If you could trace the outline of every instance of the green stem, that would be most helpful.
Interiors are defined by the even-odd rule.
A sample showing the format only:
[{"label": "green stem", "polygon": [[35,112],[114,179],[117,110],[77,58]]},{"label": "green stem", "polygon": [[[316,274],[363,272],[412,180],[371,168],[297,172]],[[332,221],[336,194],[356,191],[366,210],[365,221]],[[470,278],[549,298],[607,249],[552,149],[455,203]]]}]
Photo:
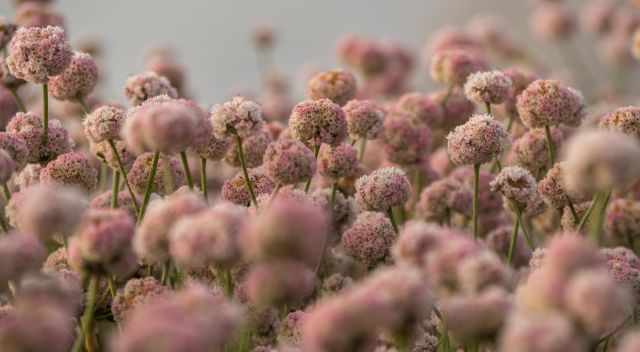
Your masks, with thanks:
[{"label": "green stem", "polygon": [[362,138],[360,142],[360,147],[358,153],[358,161],[361,162],[363,160],[366,148],[367,143],[367,139],[366,138]]},{"label": "green stem", "polygon": [[552,139],[551,131],[549,125],[545,125],[545,132],[546,140],[548,155],[548,163],[549,163],[548,167],[550,170],[553,166],[555,162],[555,147],[554,143]]},{"label": "green stem", "polygon": [[600,197],[599,193],[595,193],[589,207],[583,216],[577,228],[577,232],[581,232],[586,224],[587,221],[590,217]]},{"label": "green stem", "polygon": [[491,104],[487,102],[485,102],[485,106],[486,108],[487,114],[491,115],[492,113],[492,111]]},{"label": "green stem", "polygon": [[[314,152],[315,160],[317,160],[319,152],[320,147],[320,143],[316,143],[314,146]],[[313,175],[311,175],[308,179],[305,186],[305,193],[308,193],[313,177]]]},{"label": "green stem", "polygon": [[189,166],[186,152],[182,151],[181,153],[180,151],[180,156],[183,168],[187,179],[187,183],[190,190],[194,190],[194,184],[191,172]]},{"label": "green stem", "polygon": [[134,206],[136,213],[140,212],[139,205],[135,193],[129,183],[126,169],[118,152],[115,143],[112,139],[109,139],[108,142],[112,152],[116,158],[117,163],[118,165],[119,171],[122,175],[126,186],[128,190]]},{"label": "green stem", "polygon": [[98,275],[92,274],[89,281],[86,296],[86,303],[84,312],[81,321],[84,339],[84,342],[87,352],[92,352],[96,351],[94,332],[94,318],[98,284]]},{"label": "green stem", "polygon": [[171,262],[167,261],[163,264],[162,269],[161,276],[161,280],[160,280],[162,285],[167,285],[168,280],[171,268],[170,267],[170,263]]},{"label": "green stem", "polygon": [[573,203],[568,195],[565,195],[567,202],[568,205],[573,217],[574,221],[574,225],[578,224],[579,220],[580,220],[576,210]]},{"label": "green stem", "polygon": [[521,228],[528,246],[532,251],[535,250],[536,247],[531,235],[529,233],[522,216],[522,211],[517,211],[516,214],[517,219],[520,223],[520,228]]},{"label": "green stem", "polygon": [[14,98],[16,103],[16,104],[21,112],[25,112],[27,111],[25,106],[24,103],[21,98],[18,94],[16,89],[14,88],[10,88],[9,90]]},{"label": "green stem", "polygon": [[7,183],[4,183],[3,186],[3,194],[7,203],[11,198],[11,193]]},{"label": "green stem", "polygon": [[387,210],[387,214],[389,218],[394,230],[397,235],[398,233],[398,227],[396,221],[394,217],[393,210],[394,209],[390,208]]},{"label": "green stem", "polygon": [[507,259],[507,263],[510,264],[512,263],[513,255],[515,248],[517,244],[518,231],[520,223],[520,217],[516,217],[516,221],[514,224],[512,235],[510,241],[510,245],[508,251]]},{"label": "green stem", "polygon": [[230,269],[226,269],[224,270],[223,271],[223,276],[225,293],[228,298],[232,298],[233,297],[234,289],[234,285],[233,280]]},{"label": "green stem", "polygon": [[600,244],[606,209],[611,195],[611,191],[609,191],[605,193],[604,192],[598,205],[595,221],[592,223],[591,232],[591,238],[596,244]]},{"label": "green stem", "polygon": [[337,189],[338,183],[336,182],[338,181],[334,182],[332,187],[331,194],[330,203],[333,209],[333,206],[335,202],[335,200]]},{"label": "green stem", "polygon": [[4,215],[1,215],[0,218],[0,228],[6,233],[8,233],[9,232],[9,228],[5,218]]},{"label": "green stem", "polygon": [[205,158],[200,158],[200,185],[205,201],[209,202],[208,201],[208,191],[207,172],[206,168],[207,166],[207,159]]},{"label": "green stem", "polygon": [[154,152],[153,158],[150,172],[148,178],[144,196],[142,205],[139,212],[138,217],[138,222],[140,222],[144,216],[146,209],[148,205],[155,181],[155,177],[157,170],[158,163],[160,155],[160,152]]},{"label": "green stem", "polygon": [[80,98],[77,98],[78,103],[81,107],[85,115],[86,115],[90,114],[90,110],[83,99],[79,97]]},{"label": "green stem", "polygon": [[112,181],[111,207],[113,208],[117,208],[118,206],[119,185],[120,183],[120,172],[116,170],[114,170]]},{"label": "green stem", "polygon": [[478,217],[479,209],[479,180],[480,164],[474,164],[473,196],[472,211],[473,231],[474,239],[477,239],[479,236]]},{"label": "green stem", "polygon": [[46,83],[42,85],[43,103],[43,128],[42,145],[46,145],[48,141],[49,120],[48,97],[48,84]]},{"label": "green stem", "polygon": [[245,181],[246,186],[251,197],[251,201],[256,209],[257,210],[259,209],[256,197],[254,192],[252,183],[247,170],[244,154],[242,143],[242,138],[236,133],[235,135],[236,139],[236,143],[238,152]]},{"label": "green stem", "polygon": [[112,299],[114,299],[116,295],[115,282],[114,278],[113,276],[109,276],[108,281],[108,288]]}]

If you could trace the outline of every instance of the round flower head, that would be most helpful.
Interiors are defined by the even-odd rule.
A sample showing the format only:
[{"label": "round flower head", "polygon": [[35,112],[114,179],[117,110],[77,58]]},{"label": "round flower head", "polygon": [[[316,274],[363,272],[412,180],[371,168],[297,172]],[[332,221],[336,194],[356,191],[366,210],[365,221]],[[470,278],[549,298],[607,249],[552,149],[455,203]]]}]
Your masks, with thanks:
[{"label": "round flower head", "polygon": [[431,77],[437,82],[452,86],[463,86],[470,74],[481,71],[487,71],[488,65],[484,57],[476,51],[467,51],[459,49],[452,49],[450,50],[443,50],[435,52],[431,60],[431,65],[430,69]]},{"label": "round flower head", "polygon": [[482,164],[487,162],[493,159],[503,151],[508,138],[508,134],[502,124],[489,115],[483,114],[479,114],[471,117],[466,123],[455,128],[447,137],[447,147],[450,160],[457,165]]},{"label": "round flower head", "polygon": [[434,249],[448,232],[445,228],[433,224],[420,221],[409,221],[401,230],[392,251],[394,258],[398,263],[404,264],[408,264],[420,267],[424,264],[425,255]]},{"label": "round flower head", "polygon": [[35,236],[12,232],[0,238],[0,268],[0,290],[6,289],[9,281],[17,282],[21,277],[27,273],[39,271],[42,264],[46,258],[47,254],[45,248]]},{"label": "round flower head", "polygon": [[[123,190],[117,193],[118,207],[120,209],[126,210],[132,218],[136,218],[138,214],[137,214],[135,206],[130,193],[126,190]],[[112,192],[113,191],[109,190],[98,195],[93,198],[90,203],[90,208],[95,209],[107,209],[112,207],[111,203],[112,201]]]},{"label": "round flower head", "polygon": [[70,236],[74,231],[87,207],[87,201],[84,195],[75,189],[51,185],[35,185],[14,194],[7,206],[7,214],[12,225],[23,232],[35,235],[45,241],[49,240],[56,236]]},{"label": "round flower head", "polygon": [[416,205],[416,213],[420,219],[430,222],[446,223],[450,220],[453,213],[457,213],[470,216],[472,196],[471,189],[455,178],[448,177],[437,181],[424,188]]},{"label": "round flower head", "polygon": [[554,3],[543,3],[537,6],[531,16],[530,25],[532,32],[542,40],[549,40],[553,41],[566,39],[574,33],[576,28],[576,20],[572,11],[564,4],[560,2]]},{"label": "round flower head", "polygon": [[26,305],[11,311],[10,315],[3,317],[2,325],[3,329],[0,332],[0,345],[7,351],[39,351],[62,352],[69,351],[72,347],[74,339],[74,318],[68,310],[61,307],[55,302],[50,301],[34,305],[30,307]]},{"label": "round flower head", "polygon": [[89,143],[89,150],[102,162],[106,164],[112,169],[119,170],[118,156],[126,171],[130,170],[137,157],[132,152],[128,150],[125,142],[121,140],[114,141],[115,148],[118,154],[116,157],[108,141],[104,141],[99,143]]},{"label": "round flower head", "polygon": [[[133,218],[124,210],[118,209],[92,209],[86,213],[69,245],[69,264],[78,272],[87,271],[93,273],[114,275],[123,273],[121,262],[132,255],[132,247],[131,243],[134,235],[135,225]],[[137,265],[126,270],[126,274],[136,270]]]},{"label": "round flower head", "polygon": [[407,93],[399,98],[393,107],[394,111],[396,111],[407,116],[416,126],[425,125],[429,127],[436,126],[440,124],[443,117],[443,112],[441,106],[434,101],[430,96],[419,93]]},{"label": "round flower head", "polygon": [[228,150],[231,145],[231,139],[224,137],[222,138],[218,137],[213,133],[209,133],[203,141],[202,143],[199,143],[192,146],[195,153],[202,158],[209,160],[220,160],[226,155]]},{"label": "round flower head", "polygon": [[158,280],[151,276],[141,278],[134,278],[127,281],[123,289],[119,290],[112,302],[111,309],[115,320],[120,323],[124,322],[129,315],[138,307],[164,295],[168,295],[171,290],[167,287],[162,285]]},{"label": "round flower head", "polygon": [[52,6],[45,3],[41,3],[36,1],[28,1],[19,4],[16,9],[14,20],[19,27],[36,27],[57,26],[63,28],[65,27],[65,20],[62,14],[55,11]]},{"label": "round flower head", "polygon": [[441,127],[447,130],[451,129],[466,122],[474,112],[476,108],[475,104],[469,100],[461,90],[454,90],[450,92],[447,90],[443,90],[432,94],[432,97],[435,102],[443,108],[443,118],[440,126],[433,126],[436,127]]},{"label": "round flower head", "polygon": [[[527,169],[534,175],[539,175],[546,170],[549,163],[548,146],[547,148],[545,129],[537,128],[529,130],[513,142],[513,146],[510,151],[509,158],[514,163]],[[551,138],[555,146],[560,146],[564,138],[562,130],[554,127],[551,131]]]},{"label": "round flower head", "polygon": [[16,134],[7,132],[0,132],[0,149],[4,150],[14,162],[17,169],[21,169],[26,166],[28,154],[29,152],[27,148],[26,144],[23,139],[17,136]]},{"label": "round flower head", "polygon": [[[245,258],[255,261],[261,261],[275,259],[293,259],[305,264],[311,268],[315,268],[320,257],[323,245],[325,243],[329,224],[327,215],[323,209],[307,199],[298,199],[291,197],[276,197],[268,208],[260,212],[256,218],[249,222],[241,237],[241,242]],[[304,236],[299,235],[304,232]]]},{"label": "round flower head", "polygon": [[356,80],[353,74],[343,70],[338,69],[319,73],[310,79],[307,85],[307,94],[310,99],[316,100],[326,98],[341,106],[345,105],[350,100],[356,95]]},{"label": "round flower head", "polygon": [[[511,238],[513,230],[513,226],[509,225],[505,225],[497,228],[488,233],[485,239],[486,246],[500,256],[507,257],[510,245]],[[526,240],[522,232],[519,231],[516,246],[513,253],[512,265],[517,268],[520,267],[527,266],[531,257],[532,253],[526,244]]]},{"label": "round flower head", "polygon": [[[578,226],[575,221],[575,219],[571,210],[567,204],[562,211],[562,215],[560,221],[560,226],[562,230],[567,231],[576,231]],[[582,218],[587,212],[591,205],[592,201],[585,201],[585,202],[574,204],[574,209],[576,212],[578,220]],[[584,226],[585,228],[589,228],[592,223],[592,219],[588,218]]]},{"label": "round flower head", "polygon": [[374,100],[350,100],[343,108],[347,122],[348,133],[355,138],[374,139],[378,137],[382,131],[385,112]]},{"label": "round flower head", "polygon": [[631,293],[628,287],[620,286],[606,270],[589,270],[578,273],[571,279],[566,292],[566,300],[569,311],[592,336],[599,336],[613,330],[625,321],[633,306]]},{"label": "round flower head", "polygon": [[619,285],[628,287],[632,289],[634,299],[636,308],[637,310],[637,303],[640,298],[640,261],[630,248],[620,247],[616,247],[614,248],[603,248],[600,252],[605,258],[610,275],[614,278]]},{"label": "round flower head", "polygon": [[404,115],[392,115],[385,119],[382,138],[384,149],[388,159],[393,162],[402,165],[411,165],[419,163],[427,157],[431,147],[432,141],[431,129],[425,125],[421,125],[417,126],[412,123],[408,116]]},{"label": "round flower head", "polygon": [[367,175],[361,177],[355,182],[356,194],[356,199],[360,207],[365,210],[378,211],[384,212],[395,206],[402,206],[409,198],[411,191],[411,185],[404,171],[395,167],[380,168]]},{"label": "round flower head", "polygon": [[319,152],[317,161],[318,171],[320,175],[333,179],[337,179],[343,177],[347,177],[355,174],[358,163],[357,151],[356,148],[349,144],[344,143],[337,146],[322,145]]},{"label": "round flower head", "polygon": [[607,130],[621,132],[640,140],[640,108],[633,106],[629,106],[627,107],[619,108],[612,112],[603,116],[600,120],[599,127]]},{"label": "round flower head", "polygon": [[[263,162],[263,157],[268,146],[272,141],[270,134],[264,129],[242,140],[242,144],[246,167],[251,168],[260,166]],[[235,167],[240,167],[241,165],[240,159],[237,146],[233,148],[229,148],[224,159],[229,164]]]},{"label": "round flower head", "polygon": [[75,52],[67,68],[60,74],[50,79],[49,83],[51,95],[60,100],[72,100],[84,98],[90,94],[96,86],[98,78],[98,67],[94,60],[90,55],[85,53]]},{"label": "round flower head", "polygon": [[294,107],[289,122],[289,127],[293,137],[307,143],[318,146],[322,143],[336,145],[342,142],[347,136],[347,123],[345,114],[341,107],[328,99],[320,99],[318,100],[309,100],[301,102]]},{"label": "round flower head", "polygon": [[503,103],[508,97],[513,84],[510,78],[504,73],[500,71],[487,71],[485,72],[477,72],[469,75],[464,86],[465,93],[468,99],[478,104],[490,104],[495,105]]},{"label": "round flower head", "polygon": [[591,0],[586,3],[581,12],[580,20],[581,26],[584,30],[597,35],[606,35],[612,30],[616,15],[617,5],[615,1],[609,0]]},{"label": "round flower head", "polygon": [[91,163],[89,159],[84,153],[78,152],[71,152],[60,155],[54,160],[49,163],[42,170],[40,174],[40,181],[43,183],[50,183],[76,186],[90,192],[97,186],[97,178],[98,172]]},{"label": "round flower head", "polygon": [[387,255],[395,237],[394,229],[390,221],[385,214],[377,212],[364,212],[359,214],[355,221],[348,230],[343,233],[341,242],[345,252],[367,267],[373,267],[378,263],[384,260]]},{"label": "round flower head", "polygon": [[[247,206],[251,200],[251,196],[247,189],[244,176],[242,172],[238,172],[235,176],[225,181],[222,187],[221,193],[223,199],[239,205]],[[249,178],[253,186],[256,197],[257,197],[263,194],[270,194],[275,187],[275,183],[265,172],[262,168],[248,169]]]},{"label": "round flower head", "polygon": [[565,182],[569,191],[589,193],[600,190],[607,191],[614,188],[623,190],[629,185],[640,177],[640,146],[634,138],[618,132],[598,131],[589,131],[578,134],[569,141],[565,149],[566,163]]},{"label": "round flower head", "polygon": [[92,143],[99,143],[104,141],[120,139],[120,134],[125,118],[125,111],[121,106],[115,105],[104,105],[96,109],[86,116],[83,123],[86,136]]},{"label": "round flower head", "polygon": [[131,105],[136,106],[140,105],[144,102],[154,97],[165,95],[174,98],[178,97],[176,89],[171,84],[167,78],[159,75],[154,72],[145,72],[141,74],[132,76],[127,79],[124,92]]},{"label": "round flower head", "polygon": [[11,91],[2,86],[2,82],[0,82],[0,126],[5,127],[10,119],[19,111],[19,108],[14,97],[11,92]]},{"label": "round flower head", "polygon": [[578,106],[575,92],[564,86],[559,81],[551,80],[536,80],[527,87],[517,98],[517,107],[518,113],[524,125],[530,128],[538,128],[548,126],[552,126],[573,121],[577,112],[582,109],[582,106]]},{"label": "round flower head", "polygon": [[540,180],[538,184],[538,192],[549,206],[555,209],[562,209],[568,205],[569,200],[576,201],[580,201],[585,198],[583,195],[575,193],[569,193],[564,183],[564,175],[566,166],[566,162],[559,162],[554,165],[547,173],[545,177]]},{"label": "round flower head", "polygon": [[[160,194],[168,194],[183,185],[185,180],[184,172],[180,166],[179,162],[175,159],[161,154],[158,164],[157,172],[153,181],[153,192]],[[139,194],[144,194],[147,185],[153,158],[153,153],[143,153],[136,158],[128,173],[128,181],[134,191]]]},{"label": "round flower head", "polygon": [[16,297],[15,303],[16,309],[29,309],[29,306],[49,304],[55,304],[60,308],[72,314],[77,314],[81,311],[83,299],[83,292],[80,275],[72,271],[64,270],[59,272],[41,273],[36,273],[25,275],[19,283],[17,290],[20,298]]},{"label": "round flower head", "polygon": [[180,218],[190,214],[194,214],[202,211],[206,208],[206,204],[200,195],[187,191],[182,192],[177,192],[163,199],[152,203],[141,223],[133,240],[134,248],[139,257],[149,264],[161,263],[169,259],[170,232]]},{"label": "round flower head", "polygon": [[187,77],[187,69],[171,54],[157,54],[145,59],[145,70],[154,72],[159,75],[167,78],[173,87],[175,87],[179,96],[184,96],[185,94]]},{"label": "round flower head", "polygon": [[525,352],[547,351],[552,352],[578,352],[586,350],[586,343],[569,319],[558,313],[528,315],[521,313],[511,316],[507,323],[500,339],[500,351],[508,351],[515,350]]},{"label": "round flower head", "polygon": [[16,164],[14,160],[13,160],[8,152],[0,148],[0,183],[5,184],[8,182],[16,170]]},{"label": "round flower head", "polygon": [[264,171],[273,181],[281,185],[293,184],[304,181],[313,176],[316,169],[316,162],[312,151],[306,145],[299,141],[287,138],[281,138],[268,146],[264,155]]},{"label": "round flower head", "polygon": [[640,202],[622,198],[612,200],[607,209],[605,221],[605,228],[609,236],[611,236],[617,243],[625,243],[634,238],[640,236]]},{"label": "round flower head", "polygon": [[315,288],[315,280],[314,273],[308,268],[298,262],[289,260],[279,260],[256,264],[248,273],[246,279],[246,284],[247,294],[251,303],[259,307],[280,306],[287,304],[295,306],[311,295]]},{"label": "round flower head", "polygon": [[169,234],[170,248],[171,255],[178,265],[184,268],[195,270],[202,269],[207,269],[211,266],[227,268],[238,262],[240,258],[240,252],[238,240],[240,226],[247,215],[246,208],[230,203],[222,202],[210,209],[185,217],[177,222]]},{"label": "round flower head", "polygon": [[510,166],[502,169],[502,170],[490,184],[492,191],[500,193],[515,206],[521,209],[530,203],[537,193],[537,183],[529,171],[517,166]]},{"label": "round flower head", "polygon": [[43,125],[42,118],[30,112],[24,113],[19,112],[8,124],[5,131],[12,133],[20,138],[24,141],[28,151],[27,162],[32,163],[45,163],[56,158],[59,155],[70,152],[74,144],[69,137],[69,134],[60,121],[56,119],[49,119],[48,140],[43,146]]},{"label": "round flower head", "polygon": [[236,135],[242,138],[246,138],[262,130],[264,123],[261,108],[258,104],[242,97],[234,97],[233,99],[222,104],[214,105],[211,110],[211,122],[214,134],[220,138],[227,137],[235,137]]},{"label": "round flower head", "polygon": [[7,65],[12,75],[18,78],[32,83],[41,84],[47,83],[51,77],[61,74],[67,67],[70,64],[73,53],[71,47],[67,41],[63,29],[59,27],[48,26],[43,28],[35,27],[23,27],[18,29],[11,41],[9,45],[9,55],[7,58]]}]

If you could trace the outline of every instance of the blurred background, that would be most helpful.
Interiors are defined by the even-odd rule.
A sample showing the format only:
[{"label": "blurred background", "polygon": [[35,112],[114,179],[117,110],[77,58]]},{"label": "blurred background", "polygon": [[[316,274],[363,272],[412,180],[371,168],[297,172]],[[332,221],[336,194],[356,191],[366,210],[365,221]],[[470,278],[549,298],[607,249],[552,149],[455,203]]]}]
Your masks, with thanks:
[{"label": "blurred background", "polygon": [[[103,68],[105,72],[102,92],[106,99],[124,101],[122,87],[128,76],[142,71],[145,52],[152,46],[167,45],[175,49],[179,59],[188,69],[188,87],[193,96],[204,104],[217,103],[237,91],[259,91],[259,76],[250,34],[257,25],[272,25],[276,35],[276,46],[272,56],[279,69],[293,80],[296,97],[301,95],[301,79],[305,70],[334,68],[337,64],[335,52],[336,43],[341,34],[354,33],[373,38],[398,40],[419,55],[431,33],[446,24],[463,25],[476,14],[488,14],[503,17],[509,21],[508,33],[520,41],[527,38],[528,15],[533,5],[526,1],[487,0],[478,1],[462,0],[406,0],[402,1],[338,0],[311,1],[289,0],[256,1],[252,0],[57,0],[54,7],[66,16],[66,26],[72,42],[97,39],[103,47]],[[14,15],[13,0],[0,0],[0,15],[10,18]],[[428,79],[425,72],[413,76],[421,84]],[[424,72],[424,66],[418,61],[417,70]],[[536,48],[532,43],[527,43],[526,48]]]}]

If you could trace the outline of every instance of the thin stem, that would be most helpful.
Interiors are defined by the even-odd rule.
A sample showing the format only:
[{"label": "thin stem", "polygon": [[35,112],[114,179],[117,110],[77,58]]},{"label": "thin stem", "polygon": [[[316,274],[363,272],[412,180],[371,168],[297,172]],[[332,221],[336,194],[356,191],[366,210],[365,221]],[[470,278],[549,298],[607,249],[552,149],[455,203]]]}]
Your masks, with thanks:
[{"label": "thin stem", "polygon": [[78,103],[81,107],[85,115],[86,115],[90,114],[90,110],[84,100],[80,97],[78,98],[77,99]]},{"label": "thin stem", "polygon": [[518,231],[520,223],[520,217],[516,217],[516,223],[515,221],[509,247],[508,252],[507,259],[507,263],[510,264],[512,263],[513,255],[517,243]]},{"label": "thin stem", "polygon": [[180,151],[180,156],[183,168],[187,179],[187,183],[189,187],[190,191],[194,189],[194,184],[191,172],[189,166],[186,152],[182,151],[181,153]]},{"label": "thin stem", "polygon": [[26,108],[21,98],[18,94],[16,89],[14,88],[10,88],[9,90],[13,96],[16,102],[16,104],[21,112],[26,112]]},{"label": "thin stem", "polygon": [[517,219],[520,223],[520,228],[521,228],[528,246],[532,251],[536,248],[535,244],[532,237],[529,233],[522,216],[522,211],[517,211],[516,214]]},{"label": "thin stem", "polygon": [[548,163],[549,163],[548,167],[550,170],[553,166],[555,162],[554,157],[555,159],[555,147],[554,143],[552,139],[550,127],[547,125],[545,125],[545,132],[546,140],[548,155]]},{"label": "thin stem", "polygon": [[170,274],[169,271],[171,270],[169,261],[167,261],[163,264],[162,269],[161,276],[161,280],[160,280],[162,285],[166,285],[168,281],[169,275]]},{"label": "thin stem", "polygon": [[113,276],[109,276],[108,279],[108,288],[112,299],[114,299],[116,295],[115,282],[114,278]]},{"label": "thin stem", "polygon": [[360,142],[360,147],[358,153],[358,161],[362,162],[365,153],[367,142],[366,138],[362,138]]},{"label": "thin stem", "polygon": [[474,186],[472,209],[473,231],[474,239],[477,239],[479,236],[478,219],[479,207],[479,176],[480,168],[481,164],[474,164],[474,175],[473,188]]},{"label": "thin stem", "polygon": [[7,203],[11,198],[11,193],[7,183],[4,183],[3,186],[3,194]]},{"label": "thin stem", "polygon": [[442,101],[441,106],[442,104],[442,108],[446,113],[446,106],[453,92],[454,87],[453,85],[449,85],[447,89],[447,91]]},{"label": "thin stem", "polygon": [[576,210],[573,203],[568,195],[565,195],[567,202],[568,205],[573,217],[574,221],[574,225],[577,224],[578,224],[579,220],[580,220]]},{"label": "thin stem", "polygon": [[581,232],[583,229],[587,221],[590,217],[594,209],[596,204],[598,201],[600,197],[599,193],[595,193],[589,207],[583,216],[577,228],[577,232]]},{"label": "thin stem", "polygon": [[[315,160],[317,160],[319,152],[320,147],[320,143],[316,143],[314,146],[314,152]],[[305,193],[308,193],[313,177],[313,175],[311,175],[308,179],[306,184],[305,187]]]},{"label": "thin stem", "polygon": [[157,170],[158,163],[160,155],[160,152],[154,152],[153,158],[150,172],[148,178],[144,196],[142,205],[139,212],[138,217],[138,222],[140,222],[144,216],[146,209],[148,205],[155,181],[155,177]]},{"label": "thin stem", "polygon": [[398,233],[398,227],[395,219],[394,216],[392,208],[390,208],[387,210],[387,214],[389,218],[394,230],[397,235]]},{"label": "thin stem", "polygon": [[510,112],[507,125],[506,130],[507,128],[507,132],[511,132],[512,126],[513,128],[513,123],[515,119],[513,115]]},{"label": "thin stem", "polygon": [[95,308],[96,302],[98,283],[98,277],[94,273],[90,278],[86,295],[87,299],[84,313],[81,319],[82,331],[83,329],[84,342],[87,352],[92,352],[96,351],[95,341],[93,332]]},{"label": "thin stem", "polygon": [[245,181],[246,186],[251,197],[251,201],[256,209],[257,210],[259,209],[256,197],[254,192],[252,183],[247,170],[244,154],[242,143],[242,138],[236,133],[235,135],[236,139],[236,143],[238,152]]},{"label": "thin stem", "polygon": [[46,83],[42,85],[43,103],[43,131],[42,144],[45,145],[48,141],[49,120],[48,97],[48,84]]},{"label": "thin stem", "polygon": [[111,206],[113,208],[117,208],[118,206],[119,185],[120,181],[120,172],[116,170],[114,170],[112,181]]},{"label": "thin stem", "polygon": [[112,152],[116,158],[116,160],[118,165],[119,171],[123,176],[124,182],[128,190],[132,200],[136,213],[140,212],[139,205],[135,193],[129,183],[128,178],[127,172],[125,168],[121,158],[118,152],[114,142],[111,138],[108,142]]},{"label": "thin stem", "polygon": [[492,114],[492,110],[491,105],[489,102],[485,102],[485,106],[487,113],[487,114],[491,115]]},{"label": "thin stem", "polygon": [[234,284],[230,269],[225,269],[222,274],[224,282],[223,285],[225,292],[226,296],[230,299],[233,295],[234,289]]},{"label": "thin stem", "polygon": [[594,222],[592,222],[591,233],[591,238],[596,244],[600,244],[602,230],[604,222],[605,214],[608,203],[611,195],[611,191],[607,191],[609,192],[603,193],[603,196],[599,202],[598,207],[598,211]]},{"label": "thin stem", "polygon": [[331,193],[330,203],[332,207],[334,206],[337,189],[338,184],[337,181],[333,183]]},{"label": "thin stem", "polygon": [[207,172],[207,159],[205,158],[200,158],[200,186],[205,200],[208,201],[208,191]]},{"label": "thin stem", "polygon": [[0,218],[0,228],[6,233],[8,233],[9,232],[9,228],[5,218],[4,215],[1,215]]}]

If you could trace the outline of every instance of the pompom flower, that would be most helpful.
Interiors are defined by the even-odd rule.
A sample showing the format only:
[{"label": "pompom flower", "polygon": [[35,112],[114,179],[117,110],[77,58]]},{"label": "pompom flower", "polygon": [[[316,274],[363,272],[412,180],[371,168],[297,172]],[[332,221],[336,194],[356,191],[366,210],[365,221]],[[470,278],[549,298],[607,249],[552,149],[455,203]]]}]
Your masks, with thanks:
[{"label": "pompom flower", "polygon": [[393,107],[393,110],[405,115],[416,125],[425,125],[429,127],[436,126],[440,124],[443,117],[443,112],[441,106],[434,101],[430,96],[419,93],[407,93],[399,98]]},{"label": "pompom flower", "polygon": [[60,74],[50,79],[49,83],[51,95],[60,100],[69,100],[82,99],[90,94],[96,86],[98,79],[98,68],[93,58],[88,54],[79,52],[75,52],[67,68]]},{"label": "pompom flower", "polygon": [[414,125],[408,116],[404,115],[392,115],[385,119],[382,140],[384,149],[388,159],[393,162],[402,165],[414,165],[419,163],[427,157],[431,149],[432,139],[431,129],[425,125]]},{"label": "pompom flower", "polygon": [[342,142],[347,136],[347,122],[344,112],[340,106],[327,99],[321,99],[317,100],[310,100],[301,102],[294,107],[289,122],[289,127],[291,131],[291,135],[295,138],[318,147],[322,143],[336,145]]},{"label": "pompom flower", "polygon": [[453,49],[451,50],[444,50],[438,51],[432,56],[430,70],[432,78],[437,82],[452,86],[463,86],[469,75],[473,73],[487,70],[488,65],[484,57],[476,51],[467,51],[459,49]]},{"label": "pompom flower", "polygon": [[624,133],[640,140],[640,108],[632,106],[619,108],[612,112],[603,116],[600,120],[598,127],[613,131]]},{"label": "pompom flower", "polygon": [[395,206],[401,206],[408,200],[411,192],[411,186],[404,171],[398,168],[391,167],[374,170],[371,174],[362,176],[357,180],[355,185],[356,191],[356,199],[360,207],[365,210],[380,211],[385,212]]},{"label": "pompom flower", "polygon": [[97,178],[98,172],[84,153],[78,152],[71,152],[60,155],[54,160],[49,163],[40,173],[40,181],[43,183],[50,183],[67,185],[79,187],[89,192],[95,189],[97,185]]},{"label": "pompom flower", "polygon": [[322,145],[319,152],[317,161],[318,171],[320,175],[336,180],[342,177],[347,177],[355,174],[358,164],[357,150],[352,145],[345,143],[336,146]]},{"label": "pompom flower", "polygon": [[477,72],[469,75],[464,86],[465,93],[468,99],[478,104],[487,104],[494,105],[503,103],[507,99],[512,88],[513,83],[507,75],[500,71],[487,71],[485,72]]},{"label": "pompom flower", "polygon": [[94,143],[98,143],[110,140],[116,140],[120,138],[120,132],[124,123],[126,111],[118,105],[104,105],[96,109],[86,116],[83,123],[86,136]]},{"label": "pompom flower", "polygon": [[[224,182],[221,192],[223,199],[239,205],[248,205],[252,199],[247,189],[244,176],[241,171],[234,176]],[[274,181],[268,176],[262,168],[248,169],[249,178],[253,186],[256,197],[258,197],[263,194],[270,194],[276,186]]]},{"label": "pompom flower", "polygon": [[382,261],[387,255],[395,237],[394,229],[390,221],[384,214],[377,212],[364,212],[359,214],[354,223],[343,233],[341,243],[346,253],[354,258],[365,266],[369,268]]},{"label": "pompom flower", "polygon": [[154,72],[147,72],[129,77],[126,82],[124,92],[131,105],[137,106],[148,100],[157,96],[165,95],[174,98],[178,97],[176,89],[171,84],[167,78],[159,75]]},{"label": "pompom flower", "polygon": [[355,138],[375,139],[379,136],[383,128],[383,124],[385,112],[374,100],[352,100],[346,104],[343,108],[347,122],[348,133]]},{"label": "pompom flower", "polygon": [[[168,194],[183,185],[185,180],[185,175],[177,160],[167,156],[161,155],[159,160],[156,174],[154,178],[152,187],[153,191],[159,194]],[[138,194],[144,194],[148,181],[153,157],[153,153],[145,153],[138,156],[133,163],[128,173],[128,181],[134,191]]]},{"label": "pompom flower", "polygon": [[455,128],[447,137],[447,148],[450,159],[455,165],[482,164],[488,162],[500,154],[504,149],[508,138],[508,134],[502,124],[489,115],[481,115],[473,115],[466,123]]},{"label": "pompom flower", "polygon": [[213,127],[213,131],[219,138],[226,137],[235,137],[236,135],[242,138],[246,138],[256,133],[261,130],[264,124],[261,107],[256,103],[241,97],[234,97],[233,99],[223,104],[214,105],[211,110],[211,123]]},{"label": "pompom flower", "polygon": [[577,115],[582,113],[582,106],[580,101],[576,97],[575,92],[564,86],[559,81],[551,80],[536,80],[527,87],[517,98],[517,108],[519,116],[526,127],[533,128],[538,128],[548,126],[553,126],[574,121]]},{"label": "pompom flower", "polygon": [[316,169],[316,163],[313,153],[306,145],[299,141],[287,138],[283,138],[272,143],[268,146],[264,156],[264,172],[275,182],[282,185],[293,184],[304,181],[312,177]]},{"label": "pompom flower", "polygon": [[350,100],[356,95],[356,81],[354,75],[346,71],[338,69],[319,73],[310,79],[307,85],[307,94],[310,99],[316,100],[326,98],[341,106],[345,105]]}]

